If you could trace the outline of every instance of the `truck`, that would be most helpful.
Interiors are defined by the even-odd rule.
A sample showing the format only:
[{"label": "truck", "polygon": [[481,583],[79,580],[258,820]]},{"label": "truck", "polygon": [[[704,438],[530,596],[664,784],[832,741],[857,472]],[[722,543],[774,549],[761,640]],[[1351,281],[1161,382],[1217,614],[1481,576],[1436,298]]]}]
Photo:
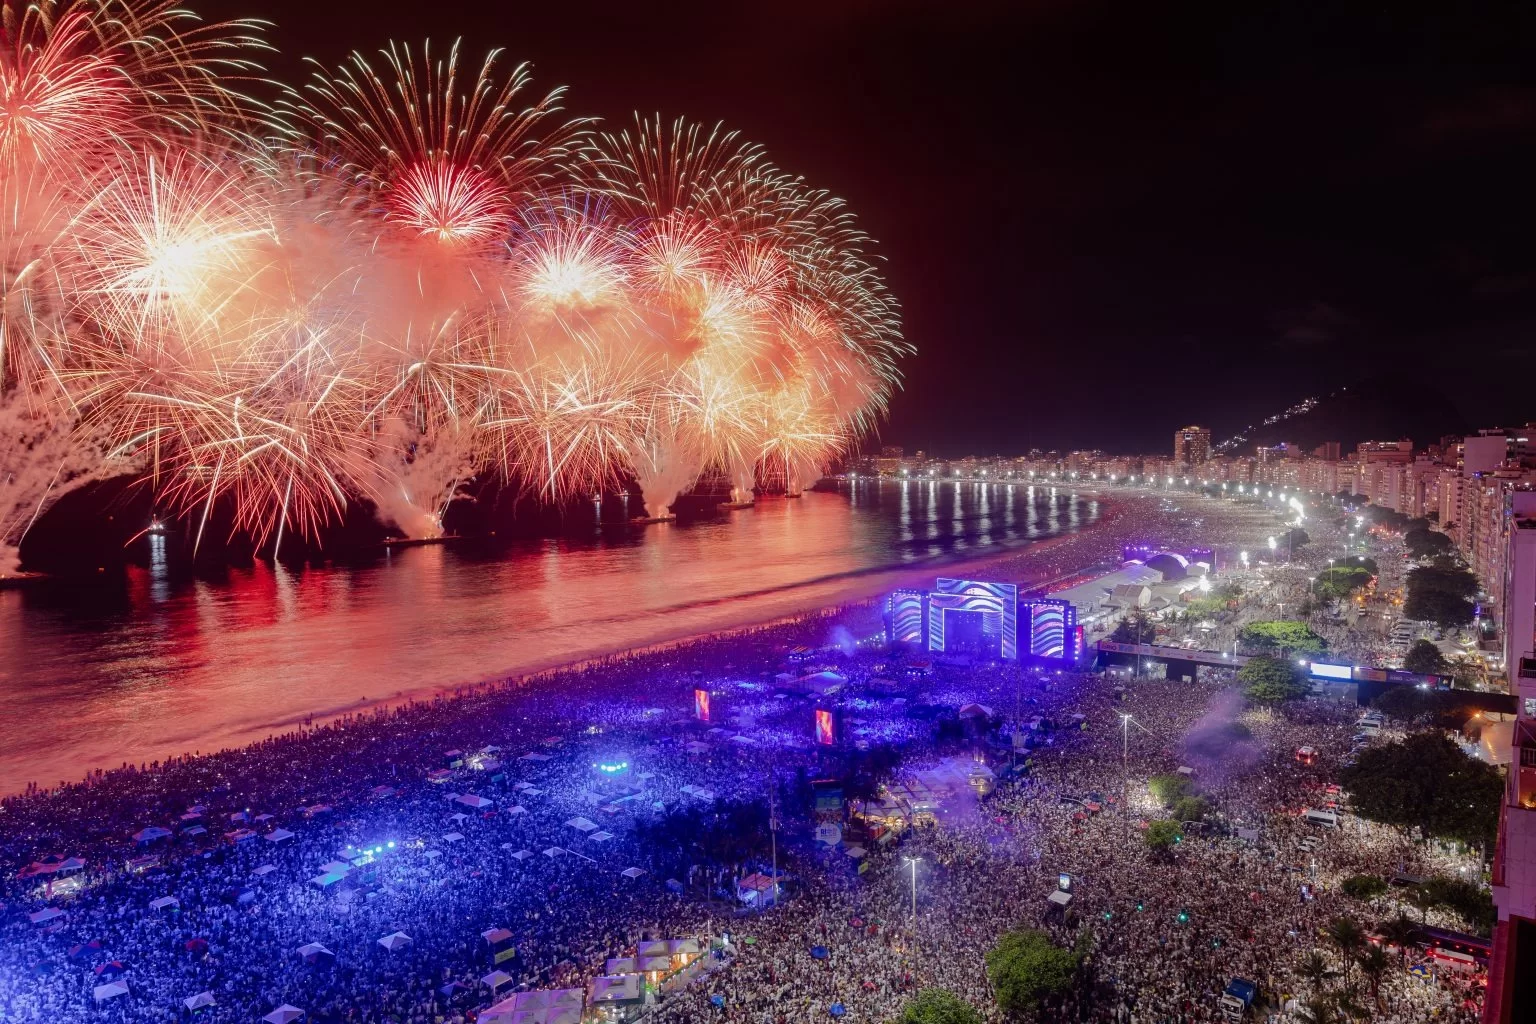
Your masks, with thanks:
[{"label": "truck", "polygon": [[1223,1020],[1237,1024],[1243,1020],[1248,1009],[1252,1004],[1257,994],[1256,982],[1241,978],[1233,978],[1229,982],[1218,1003]]}]

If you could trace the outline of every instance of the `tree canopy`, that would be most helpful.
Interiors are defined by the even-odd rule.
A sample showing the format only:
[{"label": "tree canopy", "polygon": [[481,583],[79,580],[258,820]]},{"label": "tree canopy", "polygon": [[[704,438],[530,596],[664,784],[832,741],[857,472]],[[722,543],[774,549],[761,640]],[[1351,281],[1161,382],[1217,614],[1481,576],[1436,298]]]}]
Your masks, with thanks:
[{"label": "tree canopy", "polygon": [[1148,788],[1156,800],[1165,807],[1170,807],[1193,792],[1194,784],[1188,776],[1175,773],[1163,773],[1152,776],[1148,781]]},{"label": "tree canopy", "polygon": [[1433,642],[1422,638],[1417,639],[1404,657],[1404,668],[1411,672],[1426,674],[1441,675],[1449,673],[1450,665]]},{"label": "tree canopy", "polygon": [[983,1017],[974,1007],[947,990],[938,988],[928,988],[922,990],[906,1004],[896,1024],[982,1024]]},{"label": "tree canopy", "polygon": [[1243,685],[1245,694],[1253,702],[1270,704],[1279,703],[1306,695],[1310,688],[1295,664],[1288,659],[1259,655],[1250,658],[1237,674],[1237,681]]},{"label": "tree canopy", "polygon": [[1491,843],[1495,837],[1503,782],[1496,768],[1466,755],[1454,742],[1437,732],[1416,733],[1401,741],[1365,749],[1354,765],[1342,769],[1340,782],[1349,790],[1354,810],[1364,817],[1401,828],[1418,828],[1424,835],[1474,844]]},{"label": "tree canopy", "polygon": [[1362,567],[1351,565],[1331,567],[1319,573],[1313,584],[1313,591],[1317,596],[1327,599],[1342,599],[1365,587],[1372,578],[1372,574]]},{"label": "tree canopy", "polygon": [[1132,644],[1150,644],[1154,642],[1156,633],[1155,625],[1146,614],[1136,608],[1123,617],[1108,638],[1114,642]]},{"label": "tree canopy", "polygon": [[1404,537],[1404,544],[1409,554],[1417,559],[1446,553],[1453,547],[1451,539],[1445,534],[1422,527],[1407,531]]},{"label": "tree canopy", "polygon": [[1247,649],[1260,652],[1279,651],[1291,653],[1320,654],[1328,648],[1327,641],[1303,623],[1285,620],[1252,622],[1239,632],[1239,643]]},{"label": "tree canopy", "polygon": [[1166,850],[1182,841],[1183,835],[1179,822],[1171,820],[1157,820],[1149,823],[1145,833],[1145,839],[1148,846],[1155,851]]},{"label": "tree canopy", "polygon": [[1047,932],[1031,929],[1021,929],[1003,933],[996,947],[986,954],[987,973],[994,989],[999,1007],[1007,1014],[1022,1014],[1033,1010],[1043,998],[1064,990],[1071,984],[1079,962],[1077,953],[1053,945]]}]

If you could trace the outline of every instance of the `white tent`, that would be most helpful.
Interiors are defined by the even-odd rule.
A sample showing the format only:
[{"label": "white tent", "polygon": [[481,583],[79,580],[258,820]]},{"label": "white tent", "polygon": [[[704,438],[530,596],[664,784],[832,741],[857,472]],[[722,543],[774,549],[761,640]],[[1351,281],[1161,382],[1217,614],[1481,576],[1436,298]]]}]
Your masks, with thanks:
[{"label": "white tent", "polygon": [[529,786],[521,792],[524,797],[537,797],[542,795],[543,791],[533,786]]},{"label": "white tent", "polygon": [[1064,908],[1069,905],[1073,898],[1071,893],[1059,890],[1055,890],[1047,898],[1049,903]]},{"label": "white tent", "polygon": [[465,837],[463,834],[455,831],[446,834],[442,837],[444,842],[452,843],[462,841]]},{"label": "white tent", "polygon": [[392,952],[410,945],[412,940],[409,936],[399,930],[376,940],[380,945]]},{"label": "white tent", "polygon": [[519,861],[525,861],[533,856],[532,851],[525,849],[520,849],[512,854],[513,858]]},{"label": "white tent", "polygon": [[552,859],[566,852],[561,847],[553,847],[546,848],[543,852],[544,855]]},{"label": "white tent", "polygon": [[612,833],[605,831],[592,832],[588,837],[591,841],[604,842],[611,840],[614,836]]},{"label": "white tent", "polygon": [[585,1004],[584,993],[581,989],[537,990],[517,993],[481,1012],[478,1018],[479,1024],[580,1024]]},{"label": "white tent", "polygon": [[494,807],[494,801],[488,799],[475,794],[464,794],[456,798],[456,802],[472,809],[481,810]]},{"label": "white tent", "polygon": [[597,824],[584,817],[575,817],[564,822],[566,825],[585,833],[594,831],[598,828]]},{"label": "white tent", "polygon": [[590,1000],[595,1005],[614,1005],[640,1002],[643,993],[641,987],[642,977],[638,974],[623,974],[594,978],[590,984]]},{"label": "white tent", "polygon": [[294,838],[295,833],[282,828],[278,828],[262,837],[267,841],[275,843],[283,842]]},{"label": "white tent", "polygon": [[130,994],[127,980],[118,979],[105,984],[93,987],[93,999],[99,1003]]},{"label": "white tent", "polygon": [[149,907],[154,910],[160,910],[168,908],[179,908],[179,900],[173,896],[168,895],[156,899],[150,902]]},{"label": "white tent", "polygon": [[333,860],[322,865],[319,870],[323,873],[336,873],[344,875],[351,872],[352,866],[350,862],[337,860]]},{"label": "white tent", "polygon": [[492,989],[493,993],[501,986],[512,981],[512,976],[501,970],[496,970],[480,979],[482,984]]},{"label": "white tent", "polygon": [[323,890],[328,889],[345,879],[345,875],[338,872],[328,872],[311,878],[310,883]]},{"label": "white tent", "polygon": [[541,762],[550,760],[550,755],[537,752],[530,752],[519,757],[519,761]]},{"label": "white tent", "polygon": [[289,1024],[303,1017],[306,1011],[285,1003],[261,1018],[268,1024]]},{"label": "white tent", "polygon": [[527,813],[526,808],[519,804],[510,807],[507,812],[510,817]]},{"label": "white tent", "polygon": [[334,955],[329,949],[322,944],[317,942],[312,942],[300,947],[296,951],[297,955],[306,959],[320,955]]},{"label": "white tent", "polygon": [[622,876],[633,879],[637,879],[646,873],[645,870],[637,867],[630,867],[621,872]]},{"label": "white tent", "polygon": [[205,991],[187,998],[183,1001],[186,1008],[190,1011],[195,1011],[210,1006],[215,1005],[215,999],[211,991]]},{"label": "white tent", "polygon": [[277,870],[276,865],[264,864],[253,870],[253,874],[259,877],[269,874]]}]

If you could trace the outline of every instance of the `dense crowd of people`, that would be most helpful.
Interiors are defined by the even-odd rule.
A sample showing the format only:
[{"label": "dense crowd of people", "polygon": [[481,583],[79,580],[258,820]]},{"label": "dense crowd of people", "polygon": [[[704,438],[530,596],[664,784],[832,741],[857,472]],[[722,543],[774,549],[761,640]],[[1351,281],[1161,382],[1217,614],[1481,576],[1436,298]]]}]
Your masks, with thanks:
[{"label": "dense crowd of people", "polygon": [[[9,1021],[168,1022],[196,1015],[211,1021],[255,1021],[286,1004],[313,1021],[461,1022],[516,990],[581,987],[649,939],[697,939],[706,956],[646,1004],[656,1021],[799,1022],[836,1013],[851,1021],[889,1022],[916,990],[946,987],[998,1021],[983,958],[1005,929],[1031,925],[1085,952],[1077,985],[1052,1006],[1056,1020],[1151,1022],[1219,1020],[1215,1000],[1231,977],[1250,977],[1278,1007],[1309,990],[1293,969],[1299,954],[1327,946],[1318,929],[1342,913],[1374,921],[1390,911],[1346,898],[1337,883],[1355,872],[1441,874],[1478,866],[1349,817],[1339,832],[1310,831],[1299,812],[1318,805],[1348,743],[1355,710],[1315,700],[1263,714],[1246,708],[1220,676],[1192,683],[894,655],[879,642],[879,611],[860,605],[337,720],[234,751],[95,775],[84,783],[19,795],[0,807],[0,1018]],[[839,777],[849,804],[948,765],[988,761],[1000,780],[989,795],[963,783],[943,792],[937,807],[850,829],[841,844],[818,839],[814,779]],[[1170,543],[1227,530],[1214,510],[1197,524],[1175,517],[1065,537],[1017,557],[1020,577],[1049,578],[1112,556],[1129,530],[1163,529]],[[1405,963],[1382,983],[1375,1021],[1473,1020],[1476,978],[1419,981]],[[1146,779],[1187,765],[1213,813],[1164,860],[1150,857],[1142,828],[1160,815]],[[776,868],[793,880],[779,906],[743,906],[737,883]],[[813,711],[835,706],[844,735],[832,747],[816,742]],[[799,681],[823,668],[842,681],[836,693],[810,693]],[[1046,901],[1065,875],[1073,898],[1064,912]],[[1305,744],[1322,753],[1310,766],[1293,756]],[[1247,521],[1218,543],[1246,543]],[[982,704],[980,721],[958,712]]]}]

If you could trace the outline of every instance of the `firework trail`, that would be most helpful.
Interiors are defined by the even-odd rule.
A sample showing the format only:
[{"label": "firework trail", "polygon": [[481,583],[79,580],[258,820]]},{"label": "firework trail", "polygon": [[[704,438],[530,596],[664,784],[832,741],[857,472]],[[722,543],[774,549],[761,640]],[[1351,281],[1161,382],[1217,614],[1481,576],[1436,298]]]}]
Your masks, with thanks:
[{"label": "firework trail", "polygon": [[20,535],[69,486],[131,473],[194,526],[199,544],[215,515],[259,544],[315,535],[357,501],[413,537],[441,534],[443,512],[471,479],[495,475],[550,503],[639,483],[650,515],[660,515],[708,469],[728,474],[738,501],[772,480],[794,493],[878,421],[899,378],[899,310],[865,253],[869,244],[842,202],[772,165],[763,151],[722,128],[643,118],[606,133],[562,114],[563,90],[533,91],[528,66],[465,60],[457,43],[442,52],[392,44],[373,60],[357,54],[263,107],[242,92],[260,75],[261,22],[207,24],[161,0],[0,1],[0,573],[14,572]]}]

